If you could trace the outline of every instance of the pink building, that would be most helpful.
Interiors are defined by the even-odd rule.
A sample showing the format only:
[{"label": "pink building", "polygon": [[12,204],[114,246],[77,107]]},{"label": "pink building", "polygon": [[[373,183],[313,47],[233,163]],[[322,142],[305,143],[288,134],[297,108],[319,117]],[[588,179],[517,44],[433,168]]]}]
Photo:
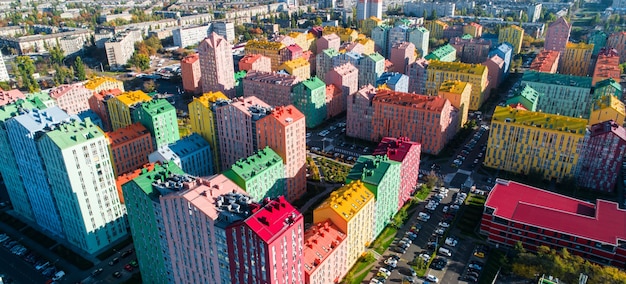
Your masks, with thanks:
[{"label": "pink building", "polygon": [[400,42],[395,44],[391,47],[390,54],[390,60],[394,66],[388,72],[396,72],[404,74],[406,73],[406,67],[415,62],[415,44],[408,42]]},{"label": "pink building", "polygon": [[202,92],[202,87],[200,82],[201,76],[201,71],[200,67],[199,54],[195,53],[186,57],[181,60],[181,74],[183,86],[184,91],[189,92],[194,94],[198,94]]},{"label": "pink building", "polygon": [[110,156],[114,171],[117,176],[133,171],[139,168],[143,165],[149,163],[148,155],[154,151],[154,146],[150,131],[141,124],[137,122],[126,127],[118,129],[112,132],[104,133],[109,141]]},{"label": "pink building", "polygon": [[620,63],[626,62],[626,32],[622,31],[623,32],[617,32],[613,33],[609,36],[607,40],[606,47],[616,49],[620,56]]},{"label": "pink building", "polygon": [[225,38],[213,32],[209,36],[200,42],[198,49],[200,62],[202,91],[203,93],[221,91],[230,98],[235,97],[235,87],[234,66],[232,54],[232,46]]},{"label": "pink building", "polygon": [[88,103],[91,110],[95,112],[101,119],[104,127],[103,131],[107,132],[112,130],[107,103],[108,100],[121,94],[122,94],[122,91],[118,89],[113,89],[111,90],[104,90],[99,93],[96,93],[88,99]]},{"label": "pink building", "polygon": [[443,38],[448,39],[450,39],[455,37],[459,37],[463,36],[463,25],[451,25],[444,29],[443,34]]},{"label": "pink building", "polygon": [[326,100],[327,118],[330,118],[336,116],[342,112],[344,108],[343,101],[343,97],[342,90],[334,85],[326,85]]},{"label": "pink building", "polygon": [[456,54],[460,61],[466,63],[480,63],[485,61],[488,57],[491,46],[491,41],[484,39],[478,38],[474,38],[457,37],[450,39],[450,43],[456,50]]},{"label": "pink building", "polygon": [[305,284],[320,284],[339,283],[350,268],[346,266],[347,261],[346,259],[347,255],[346,234],[342,233],[337,226],[334,225],[330,219],[326,221],[315,224],[305,232],[304,241],[305,246],[303,251],[305,280]]},{"label": "pink building", "polygon": [[308,50],[303,52],[303,56],[302,57],[308,61],[310,65],[310,74],[315,74],[316,72],[316,57],[313,53],[312,51]]},{"label": "pink building", "polygon": [[325,35],[316,40],[316,50],[318,54],[322,52],[323,50],[328,49],[330,48],[336,50],[334,51],[339,51],[341,43],[340,41],[340,37],[334,33],[326,35]]},{"label": "pink building", "polygon": [[278,154],[282,158],[285,168],[287,199],[292,202],[300,198],[306,191],[306,129],[305,116],[292,105],[275,107],[270,114],[259,120],[257,124],[257,138],[258,148],[262,149],[268,146]]},{"label": "pink building", "polygon": [[243,91],[244,97],[256,97],[260,99],[271,106],[291,105],[291,92],[294,86],[301,81],[295,76],[270,72],[256,71],[252,70],[246,74],[246,77],[242,80],[243,84]]},{"label": "pink building", "polygon": [[534,58],[530,66],[529,70],[534,70],[539,72],[550,73],[557,73],[558,67],[560,56],[560,52],[553,50],[546,50],[544,49]]},{"label": "pink building", "polygon": [[621,70],[619,66],[619,55],[616,49],[608,48],[602,48],[598,54],[593,73],[592,85],[594,85],[598,82],[606,79],[611,78],[619,82],[620,80]]},{"label": "pink building", "polygon": [[239,62],[239,70],[249,71],[253,70],[265,72],[271,72],[271,58],[267,57],[260,54],[248,54],[243,57]]},{"label": "pink building", "polygon": [[14,90],[3,91],[5,90],[0,90],[0,106],[3,106],[11,103],[16,101],[20,99],[24,99],[26,97],[25,96],[22,92],[17,89],[12,89]]},{"label": "pink building", "polygon": [[366,140],[370,139],[372,131],[373,108],[372,101],[377,92],[376,88],[371,85],[366,85],[353,95],[348,96],[347,105],[346,134],[348,136]]},{"label": "pink building", "polygon": [[565,50],[566,45],[569,40],[571,28],[571,24],[566,21],[564,17],[560,17],[549,25],[546,32],[544,47],[545,50],[551,50],[558,51],[561,55]]},{"label": "pink building", "polygon": [[504,75],[504,65],[505,63],[503,59],[497,55],[495,55],[489,58],[481,64],[487,67],[488,75],[488,81],[487,83],[488,89],[494,89],[500,84],[503,79]]},{"label": "pink building", "polygon": [[345,42],[341,47],[342,50],[345,50],[345,52],[353,52],[357,54],[363,54],[365,50],[365,46],[360,43],[356,42]]},{"label": "pink building", "polygon": [[280,36],[276,37],[274,41],[277,42],[281,43],[286,46],[295,45],[296,43],[295,39],[289,36],[285,35],[278,35]]},{"label": "pink building", "polygon": [[332,69],[326,73],[325,78],[325,82],[328,84],[332,84],[339,88],[341,88],[342,92],[342,111],[346,111],[346,101],[348,96],[357,92],[358,90],[358,70],[355,66],[350,63],[345,63],[345,64],[337,66]]},{"label": "pink building", "polygon": [[[228,242],[226,242],[226,230],[224,225],[244,217],[244,213],[247,209],[249,198],[242,189],[223,175],[218,175],[208,179],[196,179],[183,185],[179,193],[163,195],[160,199],[164,228],[167,239],[173,277],[176,283],[232,283],[228,259]],[[242,213],[237,212],[233,207],[241,209]]]},{"label": "pink building", "polygon": [[416,61],[408,66],[407,74],[409,77],[409,92],[421,94],[425,94],[426,90],[425,86],[427,78],[426,70],[428,66],[428,61],[423,58],[418,58]]},{"label": "pink building", "polygon": [[458,109],[454,108],[449,100],[438,97],[397,92],[386,90],[379,90],[372,100],[373,109],[372,130],[369,141],[379,141],[384,137],[407,137],[412,141],[421,143],[423,152],[431,154],[438,154],[450,139],[456,134],[461,116]]},{"label": "pink building", "polygon": [[400,169],[401,182],[399,192],[398,210],[409,200],[410,200],[418,181],[421,147],[420,143],[412,142],[407,137],[394,138],[385,136],[374,151],[372,155],[386,155],[391,160],[396,161],[401,163],[401,171]]},{"label": "pink building", "polygon": [[243,157],[248,157],[254,154],[258,148],[257,141],[257,121],[271,113],[271,108],[268,104],[256,97],[249,97],[245,98],[236,98],[229,104],[219,107],[215,111],[215,116],[217,124],[217,130],[219,134],[219,150],[221,169],[229,169],[235,162]]},{"label": "pink building", "polygon": [[626,153],[626,130],[620,125],[611,120],[592,125],[589,130],[589,134],[586,135],[580,155],[576,175],[577,182],[579,186],[590,189],[607,192],[613,192],[621,172],[623,160]]},{"label": "pink building", "polygon": [[293,45],[289,45],[285,48],[280,50],[280,54],[283,62],[296,59],[303,56],[303,50],[300,46],[296,44],[291,44]]},{"label": "pink building", "polygon": [[231,271],[232,283],[260,284],[279,283],[305,283],[305,277],[302,266],[304,237],[303,216],[289,203],[282,196],[272,200],[266,200],[257,208],[251,208],[252,215],[243,221],[227,228],[226,233]]},{"label": "pink building", "polygon": [[77,114],[86,110],[90,109],[88,101],[93,94],[92,90],[85,88],[82,84],[78,83],[77,84],[67,85],[62,85],[53,89],[49,93],[50,97],[55,101],[58,107],[62,109],[70,115]]}]

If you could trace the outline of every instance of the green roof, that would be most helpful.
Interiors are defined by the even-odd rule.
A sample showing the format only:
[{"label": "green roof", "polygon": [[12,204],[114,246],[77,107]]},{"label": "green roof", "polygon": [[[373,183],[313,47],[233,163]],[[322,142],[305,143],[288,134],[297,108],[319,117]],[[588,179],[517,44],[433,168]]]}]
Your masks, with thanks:
[{"label": "green roof", "polygon": [[367,55],[364,57],[369,57],[371,59],[375,62],[384,61],[385,59],[382,55],[377,52],[374,52],[374,53]]},{"label": "green roof", "polygon": [[241,70],[241,71],[236,72],[234,75],[236,81],[239,81],[246,77],[247,72],[245,70]]},{"label": "green roof", "polygon": [[152,116],[157,115],[161,113],[172,111],[175,112],[175,108],[165,99],[155,99],[153,100],[141,103],[140,108],[141,108],[147,113]]},{"label": "green roof", "polygon": [[475,38],[471,35],[469,34],[465,34],[460,38],[465,40],[469,40],[473,38]]},{"label": "green roof", "polygon": [[323,50],[322,52],[326,54],[327,56],[332,57],[339,56],[339,52],[334,49],[330,48]]},{"label": "green roof", "polygon": [[45,106],[27,98],[28,99],[21,99],[9,104],[0,107],[0,122],[3,122],[7,120],[16,116],[20,115],[22,110],[29,110],[37,108],[38,109],[45,109]]},{"label": "green roof", "polygon": [[596,83],[595,88],[596,89],[605,88],[603,87],[611,86],[617,90],[621,91],[622,89],[621,85],[612,78],[608,78],[608,79],[603,80]]},{"label": "green roof", "polygon": [[537,105],[539,98],[542,94],[538,92],[528,85],[524,85],[524,87],[519,89],[514,97],[511,98],[506,101],[507,105],[521,104],[525,108],[530,111],[536,111]]},{"label": "green roof", "polygon": [[319,88],[326,88],[326,84],[320,79],[316,76],[315,76],[301,82],[305,87],[311,90],[315,90]]},{"label": "green roof", "polygon": [[426,27],[421,26],[417,27],[416,27],[411,30],[417,30],[423,33],[425,32],[429,32],[428,29],[424,28]]},{"label": "green roof", "polygon": [[592,77],[584,77],[571,75],[561,74],[546,73],[542,72],[530,71],[529,72],[525,72],[522,78],[522,81],[556,85],[576,87],[583,88],[591,88],[592,84]]},{"label": "green roof", "polygon": [[269,147],[266,147],[258,151],[251,156],[239,160],[234,164],[232,165],[231,169],[223,173],[223,174],[233,181],[236,176],[244,180],[249,180],[271,167],[277,164],[282,164],[283,162],[281,157]]},{"label": "green roof", "polygon": [[59,148],[64,149],[90,141],[90,140],[104,137],[103,131],[90,120],[92,119],[86,119],[85,121],[77,120],[73,120],[69,122],[60,124],[53,130],[46,133],[46,136],[50,138]]},{"label": "green roof", "polygon": [[144,193],[154,200],[158,200],[158,197],[162,195],[160,191],[153,187],[153,183],[157,181],[164,181],[173,175],[185,175],[184,171],[173,162],[169,161],[166,161],[162,164],[156,163],[153,170],[151,172],[146,168],[142,169],[142,173],[131,181],[134,183],[144,191]]},{"label": "green roof", "polygon": [[38,92],[34,93],[30,93],[26,95],[26,99],[29,100],[38,105],[38,108],[43,109],[53,105],[56,105],[55,101],[50,97],[48,93],[44,92]]},{"label": "green roof", "polygon": [[456,49],[451,45],[450,44],[446,44],[446,45],[440,47],[434,50],[425,57],[425,59],[429,60],[434,59],[438,60],[452,53],[456,53]]},{"label": "green roof", "polygon": [[363,155],[358,158],[356,163],[348,174],[347,179],[351,181],[360,180],[365,183],[377,186],[381,181],[383,179],[389,168],[395,164],[400,164],[400,163],[389,159],[387,156],[379,156]]}]

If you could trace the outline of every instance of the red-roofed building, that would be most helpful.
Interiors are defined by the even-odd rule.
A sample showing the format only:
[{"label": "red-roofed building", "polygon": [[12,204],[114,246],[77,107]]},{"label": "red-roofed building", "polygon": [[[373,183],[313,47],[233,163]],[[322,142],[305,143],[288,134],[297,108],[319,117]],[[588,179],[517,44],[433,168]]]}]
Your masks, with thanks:
[{"label": "red-roofed building", "polygon": [[232,283],[260,284],[277,283],[304,283],[305,278],[302,265],[304,237],[303,216],[282,196],[272,200],[265,199],[259,208],[252,209],[251,216],[226,228],[226,233]]},{"label": "red-roofed building", "polygon": [[271,72],[271,58],[267,57],[260,54],[248,54],[243,57],[239,62],[239,70],[249,71],[253,70],[265,72]]},{"label": "red-roofed building", "polygon": [[112,132],[104,133],[109,141],[109,147],[111,160],[116,176],[133,171],[148,163],[148,155],[154,151],[154,146],[150,131],[140,123],[137,122],[126,127],[118,129]]},{"label": "red-roofed building", "polygon": [[199,54],[195,53],[185,57],[181,61],[181,75],[183,86],[184,91],[189,92],[194,94],[198,94],[202,92],[202,87],[200,82],[201,76],[201,71],[199,58]]},{"label": "red-roofed building", "polygon": [[621,71],[619,65],[620,61],[619,54],[616,49],[610,48],[602,48],[599,52],[595,65],[592,77],[592,85],[594,85],[598,82],[606,79],[611,78],[619,82],[620,78]]},{"label": "red-roofed building", "polygon": [[[124,204],[124,197],[122,191],[122,187],[123,185],[137,177],[143,173],[152,171],[154,168],[155,163],[149,163],[144,165],[143,166],[143,167],[135,170],[118,176],[116,180],[116,186],[119,197],[121,203]],[[124,207],[124,212],[126,212],[125,208]]]},{"label": "red-roofed building", "polygon": [[401,163],[400,177],[401,179],[399,194],[398,210],[410,199],[418,180],[419,169],[421,150],[421,144],[411,141],[405,137],[395,138],[385,136],[374,151],[372,155],[386,155],[391,160],[396,161]]},{"label": "red-roofed building", "polygon": [[17,89],[13,89],[13,90],[6,91],[4,90],[0,90],[0,106],[3,106],[11,103],[16,101],[20,99],[24,99],[26,97],[25,96],[22,92]]},{"label": "red-roofed building", "polygon": [[296,59],[297,58],[302,57],[303,53],[303,50],[299,45],[295,44],[291,44],[285,48],[280,51],[283,62]]},{"label": "red-roofed building", "polygon": [[88,103],[91,110],[95,112],[101,119],[104,127],[103,131],[111,131],[112,129],[107,103],[108,100],[121,94],[122,94],[122,91],[118,89],[113,89],[111,90],[104,90],[99,93],[95,93],[88,99]]},{"label": "red-roofed building", "polygon": [[62,109],[66,112],[71,115],[77,114],[84,111],[89,109],[89,105],[88,100],[94,93],[90,90],[83,86],[83,84],[78,83],[76,84],[66,85],[62,85],[50,90],[49,94],[51,98],[55,101],[58,107]]},{"label": "red-roofed building", "polygon": [[607,192],[613,192],[616,182],[620,175],[623,158],[626,153],[626,130],[620,125],[611,120],[592,125],[589,132],[585,137],[582,150],[578,161],[576,177],[579,185],[586,188]]},{"label": "red-roofed building", "polygon": [[339,283],[349,269],[346,265],[347,249],[346,240],[346,234],[342,233],[336,225],[334,225],[330,219],[326,221],[318,223],[305,232],[304,243],[304,262],[305,284],[320,284]]},{"label": "red-roofed building", "polygon": [[553,50],[546,50],[544,49],[534,58],[531,64],[529,69],[540,72],[549,73],[556,73],[558,68],[558,64],[560,57],[560,52]]},{"label": "red-roofed building", "polygon": [[598,199],[595,204],[565,196],[516,182],[497,179],[495,186],[490,192],[486,202],[479,232],[488,236],[488,240],[495,243],[512,247],[519,241],[527,249],[534,251],[540,246],[547,246],[554,249],[566,248],[572,253],[596,263],[612,265],[623,269],[626,263],[626,211],[618,208],[618,204],[613,202]]},{"label": "red-roofed building", "polygon": [[342,90],[334,85],[331,84],[326,86],[326,98],[327,118],[330,118],[336,116],[342,112],[344,107],[343,106],[343,99]]}]

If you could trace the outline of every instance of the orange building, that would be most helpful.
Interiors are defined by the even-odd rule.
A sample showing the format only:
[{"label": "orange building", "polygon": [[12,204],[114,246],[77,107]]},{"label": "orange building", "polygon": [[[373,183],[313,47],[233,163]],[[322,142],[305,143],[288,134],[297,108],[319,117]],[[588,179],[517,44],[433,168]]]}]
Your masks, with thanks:
[{"label": "orange building", "polygon": [[333,224],[331,220],[329,220],[315,224],[304,233],[304,249],[303,251],[305,279],[305,284],[332,283],[339,283],[349,269],[346,265],[347,249],[346,234],[341,232],[337,226]]},{"label": "orange building", "polygon": [[189,92],[194,94],[198,94],[202,91],[202,87],[200,82],[201,74],[200,63],[199,58],[199,54],[195,53],[186,57],[181,60],[181,73],[183,88],[186,92]]},{"label": "orange building", "polygon": [[123,93],[120,89],[112,89],[110,90],[104,90],[98,93],[96,93],[88,99],[89,108],[97,114],[101,119],[104,127],[103,131],[111,131],[112,129],[107,103],[108,100]]},{"label": "orange building", "polygon": [[271,113],[261,119],[256,123],[258,148],[262,149],[268,146],[278,154],[282,159],[285,166],[285,171],[287,200],[292,202],[300,198],[306,191],[306,131],[305,116],[291,104],[287,106],[279,106],[273,109]]},{"label": "orange building", "polygon": [[154,146],[151,135],[149,130],[139,123],[135,123],[126,127],[120,128],[114,131],[105,133],[109,141],[109,145],[110,155],[115,173],[116,176],[133,171],[148,163],[148,155],[154,151]]},{"label": "orange building", "polygon": [[553,50],[542,50],[534,59],[531,64],[529,69],[534,70],[539,72],[550,73],[556,73],[558,68],[558,64],[560,57],[560,52]]},{"label": "orange building", "polygon": [[260,54],[248,54],[243,57],[239,62],[239,71],[243,70],[248,71],[253,70],[267,72],[271,72],[271,58],[267,57]]},{"label": "orange building", "polygon": [[326,98],[327,118],[333,117],[339,115],[343,110],[343,96],[342,89],[337,87],[332,84],[326,86]]},{"label": "orange building", "polygon": [[620,61],[619,54],[616,49],[610,48],[602,48],[599,53],[597,59],[594,69],[592,79],[592,84],[594,87],[597,82],[610,78],[612,78],[619,82],[620,80],[620,75],[621,71],[619,65]]},{"label": "orange building", "polygon": [[122,191],[122,186],[128,182],[131,181],[140,175],[144,173],[152,171],[154,168],[155,163],[148,163],[150,164],[146,164],[141,168],[139,168],[131,172],[126,173],[121,175],[117,177],[116,182],[116,186],[117,190],[120,200],[121,203],[124,204],[124,199]]}]

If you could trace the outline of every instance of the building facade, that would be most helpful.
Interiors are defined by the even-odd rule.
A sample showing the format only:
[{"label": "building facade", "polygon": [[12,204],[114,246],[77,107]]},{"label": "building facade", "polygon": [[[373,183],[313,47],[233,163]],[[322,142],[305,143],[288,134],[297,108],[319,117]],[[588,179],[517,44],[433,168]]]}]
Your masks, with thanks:
[{"label": "building facade", "polygon": [[271,72],[271,60],[269,57],[258,54],[248,54],[243,57],[239,62],[239,71],[244,70],[249,72],[249,71],[253,70],[265,72]]},{"label": "building facade", "polygon": [[246,74],[246,76],[243,80],[244,97],[255,97],[260,99],[271,106],[278,106],[291,104],[292,100],[291,95],[293,88],[301,81],[298,77],[291,75],[281,74],[274,72],[264,72],[252,70]]},{"label": "building facade", "polygon": [[487,89],[488,81],[488,70],[484,65],[476,64],[471,64],[456,62],[443,62],[434,60],[429,63],[427,71],[427,79],[425,83],[426,89],[426,93],[430,95],[437,95],[443,81],[448,80],[456,80],[469,83],[472,85],[472,91],[470,101],[469,110],[478,110],[489,96],[489,90]]},{"label": "building facade", "polygon": [[516,54],[520,53],[521,51],[522,42],[524,34],[524,30],[520,27],[515,25],[510,25],[499,30],[498,39],[499,44],[505,43],[509,43],[513,48],[513,53]]},{"label": "building facade", "polygon": [[109,117],[111,121],[111,127],[113,131],[117,130],[117,129],[129,126],[133,123],[131,115],[131,110],[133,110],[137,105],[151,100],[152,98],[140,90],[125,92],[117,96],[110,98],[107,102],[107,108],[109,113]]},{"label": "building facade", "polygon": [[315,224],[304,233],[304,249],[303,253],[305,280],[305,284],[315,284],[338,283],[350,268],[346,266],[347,248],[346,241],[347,235],[339,230],[337,226],[333,224],[331,220],[326,221]]},{"label": "building facade", "polygon": [[139,123],[135,123],[128,126],[105,134],[108,141],[110,156],[114,171],[116,177],[126,173],[131,172],[139,168],[148,162],[148,155],[155,149],[151,135],[149,130]]},{"label": "building facade", "polygon": [[588,118],[591,101],[591,82],[592,78],[559,74],[555,74],[534,72],[525,72],[522,78],[522,84],[528,85],[540,93],[545,94],[539,98],[537,108],[543,112],[550,114],[556,114],[573,117],[579,117]]},{"label": "building facade", "polygon": [[529,69],[539,72],[550,73],[557,73],[560,59],[560,53],[555,50],[541,50],[537,55],[532,61]]},{"label": "building facade", "polygon": [[117,89],[124,92],[124,87],[123,82],[111,77],[95,77],[88,80],[85,84],[85,88],[92,90],[95,93],[99,93],[108,90]]},{"label": "building facade", "polygon": [[306,128],[313,128],[321,124],[327,118],[326,93],[326,86],[324,82],[317,77],[313,77],[301,82],[294,86],[292,94],[292,103],[299,111],[303,113],[306,118]]},{"label": "building facade", "polygon": [[210,92],[220,91],[229,97],[234,97],[234,87],[235,83],[234,72],[234,66],[232,54],[232,46],[225,38],[215,33],[211,33],[208,37],[201,41],[198,48],[200,62],[202,91],[205,93]]},{"label": "building facade", "polygon": [[568,42],[563,53],[562,53],[560,65],[560,73],[578,76],[588,76],[591,70],[593,46],[585,43],[570,43]]},{"label": "building facade", "polygon": [[596,85],[597,82],[607,79],[611,78],[619,82],[621,74],[621,70],[619,66],[619,53],[614,49],[603,48],[597,53],[597,57],[594,68],[592,76],[592,85]]},{"label": "building facade", "polygon": [[166,99],[155,99],[142,103],[133,109],[131,114],[133,122],[139,122],[149,130],[153,138],[155,147],[159,148],[175,142],[180,139],[176,110]]},{"label": "building facade", "polygon": [[464,126],[467,121],[469,108],[472,85],[470,83],[459,81],[444,81],[441,85],[438,94],[441,97],[450,101],[451,105],[459,110],[460,117],[459,122],[459,129]]},{"label": "building facade", "polygon": [[463,36],[464,37],[455,37],[450,40],[450,44],[455,48],[456,52],[456,57],[460,58],[460,61],[466,63],[481,63],[487,60],[489,52],[491,48],[491,42],[483,39]]},{"label": "building facade", "polygon": [[426,59],[430,61],[431,60],[435,60],[445,62],[453,62],[457,60],[457,50],[452,45],[448,44],[446,44],[434,50],[424,57]]},{"label": "building facade", "polygon": [[182,83],[184,91],[189,92],[194,94],[198,94],[202,92],[201,75],[201,71],[199,58],[199,54],[197,53],[185,57],[182,59],[180,64],[181,72]]},{"label": "building facade", "polygon": [[62,85],[52,89],[49,93],[50,97],[55,101],[56,105],[70,115],[78,114],[79,113],[90,109],[89,106],[88,99],[93,95],[92,91],[86,88],[80,83],[69,85]]},{"label": "building facade", "polygon": [[180,48],[184,48],[196,45],[206,38],[211,30],[212,27],[211,24],[206,25],[179,27],[172,30],[173,43]]},{"label": "building facade", "polygon": [[341,89],[343,94],[342,103],[342,111],[346,109],[346,105],[347,97],[352,94],[356,93],[358,90],[358,70],[353,64],[349,63],[345,63],[336,67],[329,71],[326,75],[325,82],[328,84],[332,84]]},{"label": "building facade", "polygon": [[209,144],[203,137],[196,133],[194,133],[175,142],[157,149],[157,151],[150,153],[148,157],[150,163],[172,161],[182,169],[187,174],[198,177],[208,177],[215,174],[212,163],[213,159],[213,154]]},{"label": "building facade", "polygon": [[219,135],[217,125],[217,119],[215,116],[216,109],[222,105],[228,104],[228,99],[222,92],[210,92],[194,99],[188,106],[190,121],[190,125],[193,132],[201,135],[209,144],[212,151],[213,166],[212,166],[215,172],[221,172]]},{"label": "building facade", "polygon": [[549,24],[546,33],[544,46],[544,50],[551,50],[559,52],[561,55],[565,51],[566,45],[569,40],[571,30],[571,26],[564,17],[559,17],[557,20]]},{"label": "building facade", "polygon": [[415,52],[416,50],[414,44],[409,42],[398,42],[391,46],[390,53],[390,60],[393,64],[393,69],[388,71],[398,72],[403,74],[406,73],[406,68],[415,61]]},{"label": "building facade", "polygon": [[396,138],[384,137],[373,152],[373,156],[387,156],[390,160],[402,163],[401,164],[400,173],[400,184],[398,196],[398,206],[396,211],[400,210],[405,203],[411,199],[412,194],[416,189],[418,180],[419,166],[421,151],[421,144],[411,141],[405,137]]},{"label": "building facade", "polygon": [[613,192],[622,168],[623,158],[626,151],[626,130],[620,125],[610,120],[592,124],[585,138],[576,172],[576,180],[578,185],[582,187],[605,192]]}]

